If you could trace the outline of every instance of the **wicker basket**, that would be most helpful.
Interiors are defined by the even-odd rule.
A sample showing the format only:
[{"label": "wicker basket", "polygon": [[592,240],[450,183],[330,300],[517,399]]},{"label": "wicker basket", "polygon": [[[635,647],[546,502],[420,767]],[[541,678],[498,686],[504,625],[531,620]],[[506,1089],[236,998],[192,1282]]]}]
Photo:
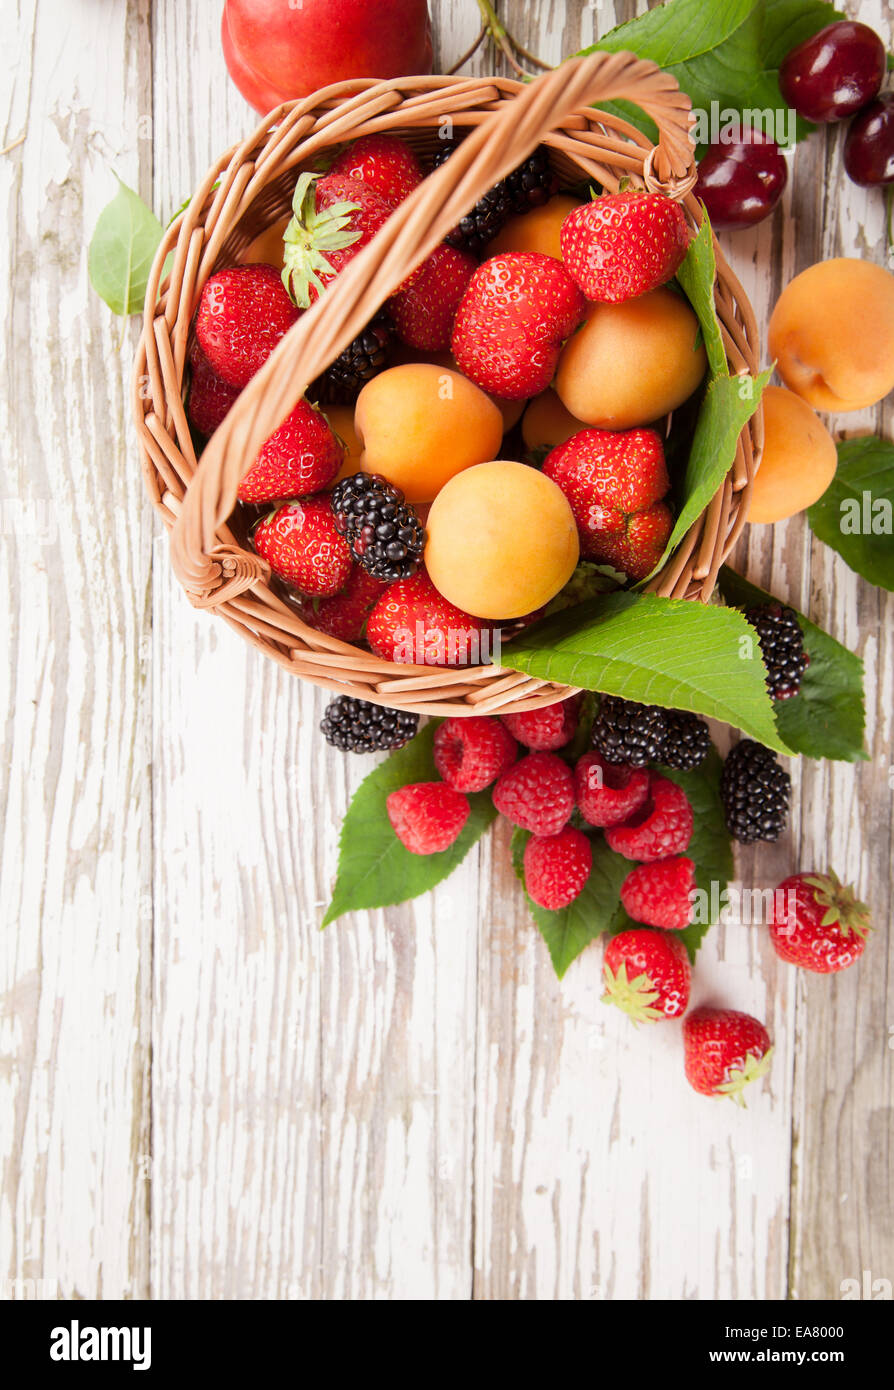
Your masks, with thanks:
[{"label": "wicker basket", "polygon": [[[412,78],[386,83],[340,84],[273,110],[252,136],[212,166],[188,207],[168,229],[152,268],[134,377],[133,402],[147,488],[170,533],[173,568],[195,606],[214,609],[255,646],[294,673],[334,691],[424,713],[453,715],[539,708],[569,694],[568,688],[491,666],[457,669],[394,664],[309,628],[270,586],[269,567],[230,530],[239,481],[261,446],[314,380],[354,338],[414,266],[429,254],[481,195],[543,143],[563,181],[590,179],[614,191],[622,178],[678,198],[695,226],[702,216],[691,190],[695,179],[689,102],[671,77],[649,62],[621,52],[576,59],[527,85],[504,79]],[[190,326],[201,291],[210,274],[238,261],[254,237],[288,211],[297,174],[327,150],[370,132],[397,132],[421,154],[434,150],[446,120],[472,131],[451,158],[398,208],[381,232],[349,265],[312,309],[302,315],[242,394],[197,461],[182,400]],[[736,459],[727,479],[651,586],[660,595],[706,600],[718,570],[741,530],[763,437],[760,411],[740,437]],[[718,251],[717,305],[732,372],[755,372],[758,360],[756,323],[743,291]],[[629,123],[592,105],[623,97],[651,115],[661,134],[656,148]],[[173,251],[170,273],[162,280],[166,257]]]}]

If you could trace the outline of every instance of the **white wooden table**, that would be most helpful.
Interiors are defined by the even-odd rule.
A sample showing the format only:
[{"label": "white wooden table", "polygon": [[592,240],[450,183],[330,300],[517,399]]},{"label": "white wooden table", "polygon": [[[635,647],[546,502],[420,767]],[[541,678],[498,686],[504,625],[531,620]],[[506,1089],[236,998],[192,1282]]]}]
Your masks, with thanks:
[{"label": "white wooden table", "polygon": [[[894,1109],[890,913],[894,605],[811,538],[802,521],[748,533],[736,560],[752,578],[798,604],[866,660],[868,764],[795,764],[792,828],[778,847],[737,857],[742,882],[772,885],[793,869],[835,866],[871,899],[879,929],[861,966],[835,979],[807,978],[778,963],[761,928],[717,928],[699,957],[695,998],[721,997],[766,1019],[778,1044],[772,1079],[745,1111],[699,1098],[684,1085],[679,1030],[636,1030],[600,1005],[600,948],[589,949],[560,986],[518,895],[502,827],[434,894],[402,909],[352,917],[318,933],[348,794],[370,764],[329,751],[316,731],[325,697],[261,659],[223,625],[192,610],[172,579],[159,527],[143,495],[126,391],[136,325],[123,330],[87,286],[85,246],[118,172],[168,218],[219,151],[247,131],[254,117],[227,78],[218,45],[219,0],[4,0],[2,178],[10,269],[0,277],[5,346],[1,395],[4,618],[11,660],[3,665],[5,810],[0,887],[4,930],[0,1014],[0,1295],[364,1299],[839,1298],[842,1279],[894,1276],[894,1203],[890,1157]],[[883,202],[847,184],[836,131],[799,148],[783,215],[726,243],[763,321],[782,284],[813,260],[842,252],[884,261]],[[518,0],[500,9],[525,44],[553,63],[646,5]],[[473,0],[433,0],[441,67],[449,67],[474,40],[478,16]],[[858,12],[892,44],[890,5],[864,0]],[[891,431],[888,406],[835,424]]]}]

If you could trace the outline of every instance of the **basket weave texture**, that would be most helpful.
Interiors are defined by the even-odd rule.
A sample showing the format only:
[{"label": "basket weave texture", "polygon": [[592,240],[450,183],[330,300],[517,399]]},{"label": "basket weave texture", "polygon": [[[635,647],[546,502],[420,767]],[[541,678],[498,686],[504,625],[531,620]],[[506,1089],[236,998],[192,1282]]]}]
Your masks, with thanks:
[{"label": "basket weave texture", "polygon": [[[463,715],[536,709],[569,695],[569,688],[490,665],[460,669],[394,664],[310,628],[271,587],[269,566],[230,527],[240,481],[262,446],[316,378],[357,335],[414,267],[428,255],[484,193],[543,144],[563,182],[593,181],[614,192],[621,180],[677,198],[696,228],[703,214],[692,192],[695,179],[689,101],[669,74],[627,52],[576,59],[527,85],[501,78],[419,77],[380,83],[340,83],[274,110],[245,142],[226,153],[208,172],[187,208],[167,230],[151,272],[133,382],[133,406],[147,488],[170,533],[172,566],[194,606],[213,609],[249,641],[288,670],[336,692],[426,714]],[[455,153],[398,208],[381,231],[295,324],[245,390],[197,459],[182,401],[191,322],[204,284],[214,272],[238,262],[255,236],[289,211],[297,173],[345,142],[376,132],[398,133],[422,155],[434,151],[448,124],[467,135]],[[721,565],[745,523],[751,484],[762,446],[762,412],[743,430],[730,474],[649,588],[665,596],[707,601]],[[716,302],[731,372],[754,372],[758,365],[758,333],[752,309],[717,246]],[[632,101],[652,118],[660,132],[657,146],[624,119],[593,107],[619,98]]]}]

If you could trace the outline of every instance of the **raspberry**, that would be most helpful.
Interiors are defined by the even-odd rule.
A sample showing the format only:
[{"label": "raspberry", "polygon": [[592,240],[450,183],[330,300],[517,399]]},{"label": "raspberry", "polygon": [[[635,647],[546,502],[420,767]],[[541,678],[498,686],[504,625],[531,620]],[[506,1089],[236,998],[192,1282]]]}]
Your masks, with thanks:
[{"label": "raspberry", "polygon": [[468,793],[480,792],[489,786],[514,763],[517,753],[517,746],[512,736],[497,718],[483,716],[466,718],[449,718],[437,728],[434,738],[434,761],[438,772],[445,782],[459,792]]},{"label": "raspberry", "polygon": [[574,786],[572,772],[560,757],[552,753],[539,752],[528,754],[502,775],[494,788],[493,799],[496,809],[517,825],[539,836],[554,836],[567,824],[574,808]]},{"label": "raspberry", "polygon": [[502,720],[511,734],[521,743],[533,751],[553,751],[565,747],[575,735],[580,705],[580,695],[572,697],[543,709],[502,716]]},{"label": "raspberry", "polygon": [[685,928],[689,924],[691,916],[691,892],[695,885],[693,861],[686,857],[677,857],[641,865],[630,872],[621,887],[620,894],[622,905],[632,919],[639,923],[668,930]]},{"label": "raspberry", "polygon": [[557,910],[566,907],[579,896],[589,876],[592,865],[592,849],[587,836],[580,830],[567,826],[557,834],[549,836],[533,836],[527,843],[524,853],[525,887],[532,900],[544,909]]},{"label": "raspberry", "polygon": [[591,825],[605,827],[623,824],[646,802],[649,790],[649,774],[647,770],[609,763],[597,752],[593,751],[582,756],[575,767],[575,787],[577,804],[584,819]]},{"label": "raspberry", "polygon": [[606,840],[611,849],[630,859],[642,862],[652,862],[682,853],[688,846],[693,830],[693,811],[688,799],[682,789],[669,780],[655,773],[650,773],[648,801],[625,824],[607,829]]},{"label": "raspberry", "polygon": [[391,793],[387,799],[387,813],[395,833],[407,850],[414,854],[425,855],[444,851],[454,843],[462,831],[470,811],[469,803],[465,796],[443,782],[409,784]]}]

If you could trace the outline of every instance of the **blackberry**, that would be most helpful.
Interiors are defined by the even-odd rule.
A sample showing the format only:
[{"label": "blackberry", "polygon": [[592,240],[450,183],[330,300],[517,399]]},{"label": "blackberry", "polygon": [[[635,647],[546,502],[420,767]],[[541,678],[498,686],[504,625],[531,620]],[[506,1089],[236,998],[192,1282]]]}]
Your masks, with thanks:
[{"label": "blackberry", "polygon": [[720,788],[727,827],[734,839],[746,844],[758,841],[776,841],[787,825],[791,782],[789,775],[779,764],[770,750],[751,740],[742,740],[732,749],[725,762],[722,774]]},{"label": "blackberry", "polygon": [[666,736],[660,760],[663,765],[682,771],[692,770],[703,763],[712,747],[708,725],[691,712],[669,709],[666,713]]},{"label": "blackberry", "polygon": [[[499,234],[512,212],[512,204],[504,183],[500,183],[483,195],[475,206],[445,238],[449,245],[479,257],[489,243]],[[434,157],[433,165],[435,169],[443,165],[458,147],[457,142],[446,142]]]},{"label": "blackberry", "polygon": [[339,695],[327,705],[320,727],[328,743],[342,751],[361,753],[393,750],[403,747],[414,737],[418,729],[419,718],[417,714],[374,705],[369,702]]},{"label": "blackberry", "polygon": [[810,661],[803,647],[803,635],[793,610],[776,601],[747,609],[744,615],[758,633],[761,651],[768,673],[767,684],[770,695],[774,700],[785,700],[795,696],[800,692],[801,679]]},{"label": "blackberry", "polygon": [[613,696],[603,695],[599,713],[594,723],[591,737],[593,746],[607,762],[638,767],[663,760],[663,751],[667,728],[667,715],[664,709],[628,701]]},{"label": "blackberry", "polygon": [[325,403],[348,403],[355,400],[366,383],[386,368],[390,360],[392,345],[392,326],[384,316],[379,316],[366,327],[317,380],[311,392],[311,396]]},{"label": "blackberry", "polygon": [[542,146],[504,180],[504,185],[513,213],[522,214],[544,204],[554,195],[558,188],[558,181],[551,168],[547,151]]},{"label": "blackberry", "polygon": [[342,480],[333,490],[331,498],[335,527],[346,538],[355,558],[372,577],[387,582],[409,578],[416,571],[425,545],[426,533],[413,507],[405,502],[403,492],[378,475],[361,472]]}]

